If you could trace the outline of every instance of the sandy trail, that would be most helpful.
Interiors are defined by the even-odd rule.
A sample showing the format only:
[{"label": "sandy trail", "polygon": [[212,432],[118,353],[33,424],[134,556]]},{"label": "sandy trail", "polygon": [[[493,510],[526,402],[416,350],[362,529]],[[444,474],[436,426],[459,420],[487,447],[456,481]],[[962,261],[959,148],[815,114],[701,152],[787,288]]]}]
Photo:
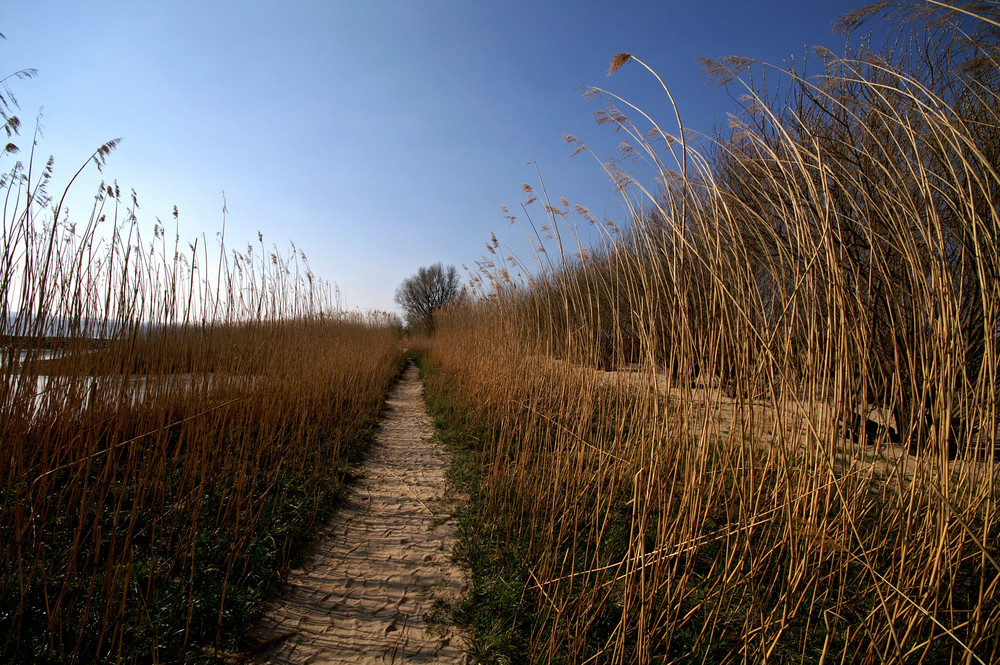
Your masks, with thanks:
[{"label": "sandy trail", "polygon": [[449,560],[456,533],[445,500],[447,458],[433,438],[433,423],[423,407],[422,385],[412,364],[388,399],[388,408],[376,439],[344,504],[321,530],[320,536],[307,553],[301,568],[290,571],[285,592],[273,602],[255,636],[262,641],[290,634],[251,662],[280,664],[417,662],[422,663],[464,663],[462,638],[453,627],[427,621],[429,613],[448,620],[447,608],[452,607],[462,593],[463,572]]}]

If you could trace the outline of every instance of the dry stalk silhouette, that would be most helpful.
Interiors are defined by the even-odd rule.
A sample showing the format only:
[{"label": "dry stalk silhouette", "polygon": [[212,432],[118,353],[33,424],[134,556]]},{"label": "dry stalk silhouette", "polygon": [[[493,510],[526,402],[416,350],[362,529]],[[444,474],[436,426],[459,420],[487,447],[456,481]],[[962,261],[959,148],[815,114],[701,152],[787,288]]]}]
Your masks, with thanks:
[{"label": "dry stalk silhouette", "polygon": [[[882,3],[843,18],[845,28],[884,14],[899,19],[899,37],[877,53],[865,42],[839,58],[821,49],[822,71],[814,77],[740,58],[704,62],[711,76],[743,95],[743,110],[727,130],[696,151],[676,115],[676,134],[618,96],[595,89],[608,105],[597,118],[627,137],[620,160],[603,165],[633,213],[628,227],[620,228],[575,211],[602,229],[604,246],[563,252],[571,207],[545,201],[545,223],[522,222],[536,245],[537,272],[520,282],[510,272],[526,268],[492,240],[474,282],[479,299],[441,315],[429,357],[428,396],[442,422],[461,431],[478,465],[463,554],[477,577],[472,593],[473,653],[483,662],[647,663],[656,662],[748,662],[991,663],[1000,659],[998,401],[1000,389],[1000,280],[997,273],[1000,176],[1000,34],[995,3]],[[637,162],[655,170],[658,191],[626,166]],[[543,234],[549,233],[565,260],[550,262]],[[762,77],[764,70],[790,92],[778,98]],[[646,64],[621,53],[610,69]]]},{"label": "dry stalk silhouette", "polygon": [[[5,199],[0,257],[2,366],[0,390],[0,660],[7,662],[178,662],[234,649],[290,556],[334,496],[346,470],[346,459],[366,439],[401,361],[401,350],[389,316],[344,314],[337,306],[335,289],[313,275],[301,251],[250,245],[243,251],[229,251],[220,233],[218,255],[211,256],[204,238],[187,245],[157,222],[150,237],[142,235],[135,196],[123,196],[117,185],[102,185],[86,223],[70,220],[46,193],[52,177],[51,161],[39,175],[17,162],[0,181]],[[99,166],[114,146],[113,141],[94,153]]]}]

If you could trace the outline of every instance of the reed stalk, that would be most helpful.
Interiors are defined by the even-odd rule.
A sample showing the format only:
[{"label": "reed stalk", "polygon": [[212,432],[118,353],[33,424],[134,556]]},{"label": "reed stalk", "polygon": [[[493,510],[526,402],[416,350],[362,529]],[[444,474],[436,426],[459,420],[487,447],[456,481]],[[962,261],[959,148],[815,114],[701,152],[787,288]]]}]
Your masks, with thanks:
[{"label": "reed stalk", "polygon": [[[900,20],[900,37],[878,52],[858,47],[838,58],[821,49],[822,72],[813,76],[740,58],[705,63],[712,76],[744,95],[743,112],[698,151],[675,117],[676,133],[608,91],[593,91],[608,104],[600,119],[626,137],[621,161],[603,165],[634,214],[626,227],[606,225],[578,209],[581,221],[599,225],[604,243],[571,254],[565,246],[568,205],[546,207],[546,219],[564,259],[519,283],[494,254],[480,262],[479,299],[442,315],[428,361],[428,400],[477,463],[462,551],[475,576],[466,618],[473,624],[473,655],[482,662],[646,663],[658,662],[989,663],[1000,659],[998,406],[1000,321],[997,194],[1000,190],[1000,95],[995,7],[981,3],[954,6],[882,3],[845,18],[845,25],[890,12]],[[611,68],[646,64],[622,53]],[[624,169],[634,155],[654,173]],[[764,83],[781,76],[781,97]]]}]

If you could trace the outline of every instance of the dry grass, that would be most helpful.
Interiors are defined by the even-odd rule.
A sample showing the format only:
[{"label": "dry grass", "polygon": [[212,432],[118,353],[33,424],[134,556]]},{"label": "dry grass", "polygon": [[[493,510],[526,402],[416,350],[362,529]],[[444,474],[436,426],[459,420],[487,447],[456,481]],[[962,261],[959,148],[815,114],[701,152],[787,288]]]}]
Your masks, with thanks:
[{"label": "dry grass", "polygon": [[[597,90],[610,103],[604,119],[629,138],[624,153],[653,168],[660,190],[644,190],[645,179],[614,164],[605,165],[635,213],[629,229],[606,228],[607,243],[517,285],[509,278],[510,262],[494,255],[482,264],[480,301],[440,317],[428,374],[428,394],[443,424],[459,429],[479,460],[463,553],[475,573],[474,654],[484,662],[644,663],[659,662],[991,663],[1000,659],[1000,596],[998,421],[1000,298],[997,195],[1000,191],[1000,40],[992,5],[977,4],[954,11],[895,10],[923,31],[875,54],[858,49],[839,59],[825,52],[823,73],[809,78],[781,70],[786,97],[776,99],[755,83],[756,67],[744,58],[709,64],[715,76],[746,94],[743,116],[701,153],[620,98]],[[567,207],[546,204],[546,225],[563,256]],[[611,67],[645,66],[635,57],[618,56]]]},{"label": "dry grass", "polygon": [[331,503],[346,472],[346,459],[364,444],[403,356],[390,317],[346,315],[337,310],[333,291],[312,275],[301,251],[284,255],[260,245],[231,253],[223,244],[211,262],[202,240],[181,248],[158,222],[148,243],[140,235],[140,224],[115,187],[102,187],[88,223],[72,224],[44,196],[49,170],[35,183],[19,164],[2,180],[6,198],[0,271],[4,309],[14,313],[2,322],[3,381],[0,387],[0,656],[4,662],[169,662],[210,660],[219,649],[233,649],[314,521]]}]

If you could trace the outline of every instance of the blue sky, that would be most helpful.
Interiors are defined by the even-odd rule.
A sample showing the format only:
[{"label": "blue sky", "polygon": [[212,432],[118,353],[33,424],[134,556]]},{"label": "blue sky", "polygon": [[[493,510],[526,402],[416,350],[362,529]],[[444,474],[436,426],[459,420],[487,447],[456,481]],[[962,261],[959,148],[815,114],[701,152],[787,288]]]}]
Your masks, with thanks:
[{"label": "blue sky", "polygon": [[437,262],[470,266],[484,254],[491,232],[523,258],[529,251],[520,228],[510,228],[499,207],[519,208],[522,182],[537,185],[536,162],[551,196],[583,205],[599,216],[621,217],[609,184],[592,158],[575,156],[562,139],[563,132],[579,136],[603,158],[612,158],[618,137],[592,120],[601,103],[582,99],[583,86],[599,85],[628,98],[668,125],[673,113],[655,82],[634,63],[608,79],[606,72],[613,55],[629,50],[659,72],[678,101],[686,126],[708,134],[735,107],[724,90],[708,89],[695,56],[715,58],[738,54],[778,63],[819,43],[841,53],[844,37],[831,33],[831,20],[862,3],[852,0],[597,2],[410,0],[104,2],[0,0],[0,53],[4,75],[28,66],[39,70],[37,79],[12,82],[24,124],[21,143],[26,148],[39,110],[44,131],[39,150],[56,158],[55,184],[64,183],[99,145],[112,138],[123,137],[102,175],[92,168],[75,187],[70,209],[81,218],[102,178],[138,192],[141,224],[150,229],[157,218],[169,221],[174,204],[180,210],[180,234],[187,240],[221,231],[223,190],[228,203],[227,243],[238,248],[264,234],[265,242],[285,249],[290,240],[305,251],[314,272],[341,288],[347,308],[392,310],[395,286],[421,266]]}]

